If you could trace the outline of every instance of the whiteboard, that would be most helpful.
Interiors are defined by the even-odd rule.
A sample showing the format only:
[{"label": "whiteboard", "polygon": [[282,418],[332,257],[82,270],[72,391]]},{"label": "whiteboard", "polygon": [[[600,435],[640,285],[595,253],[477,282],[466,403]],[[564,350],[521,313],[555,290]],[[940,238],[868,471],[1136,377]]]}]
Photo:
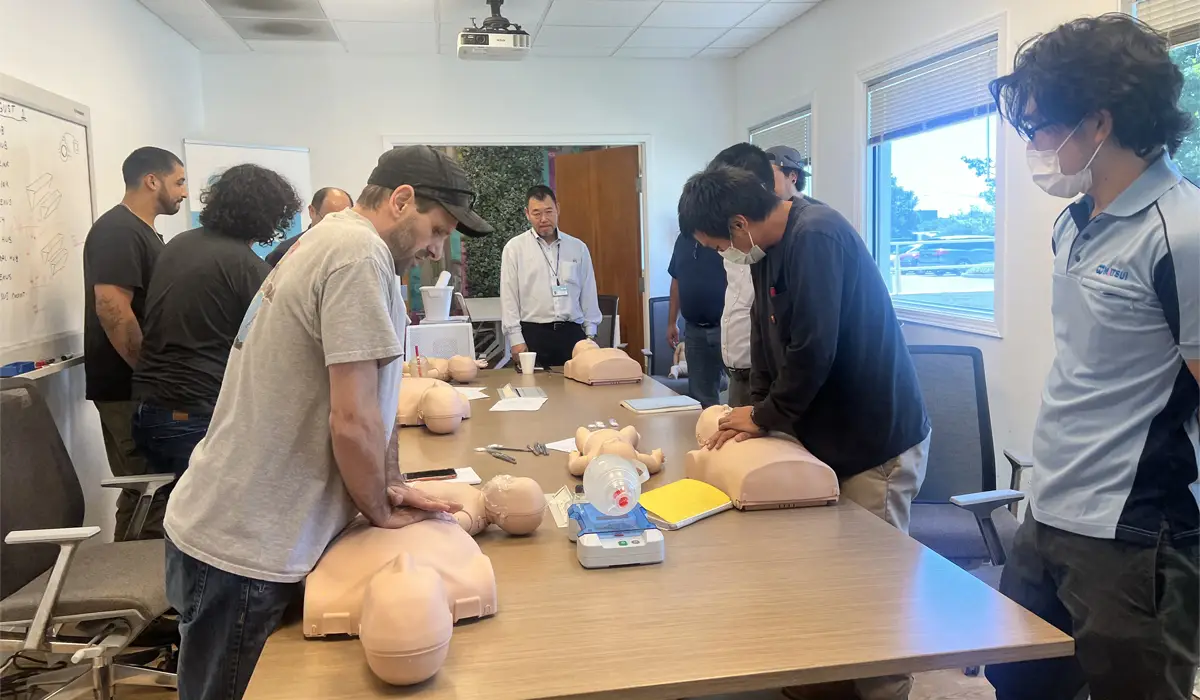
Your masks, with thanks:
[{"label": "whiteboard", "polygon": [[[310,170],[310,156],[307,148],[256,146],[239,145],[190,140],[184,140],[185,167],[189,186],[189,210],[193,227],[199,227],[199,215],[203,208],[201,197],[203,191],[227,169],[236,165],[249,163],[272,170],[287,179],[296,190],[302,205],[299,213],[286,233],[286,237],[297,235],[309,224],[307,207],[314,194]],[[265,246],[255,244],[252,249],[264,258],[278,243]]]},{"label": "whiteboard", "polygon": [[84,313],[83,246],[94,218],[89,109],[83,106],[0,73],[0,361],[41,360],[81,349]]}]

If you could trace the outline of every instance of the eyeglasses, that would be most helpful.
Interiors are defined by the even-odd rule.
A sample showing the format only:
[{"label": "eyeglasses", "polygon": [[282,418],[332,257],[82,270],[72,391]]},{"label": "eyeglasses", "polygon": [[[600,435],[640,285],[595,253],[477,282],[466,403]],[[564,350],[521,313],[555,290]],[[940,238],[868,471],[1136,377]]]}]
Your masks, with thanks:
[{"label": "eyeglasses", "polygon": [[1022,123],[1015,125],[1017,131],[1021,138],[1027,142],[1032,142],[1036,136],[1037,133],[1056,124],[1051,121],[1046,120],[1034,123],[1023,121]]},{"label": "eyeglasses", "polygon": [[418,184],[411,185],[418,194],[422,190],[434,191],[459,196],[450,198],[443,197],[432,197],[443,202],[473,210],[477,197],[477,193],[473,191],[464,189],[450,187]]}]

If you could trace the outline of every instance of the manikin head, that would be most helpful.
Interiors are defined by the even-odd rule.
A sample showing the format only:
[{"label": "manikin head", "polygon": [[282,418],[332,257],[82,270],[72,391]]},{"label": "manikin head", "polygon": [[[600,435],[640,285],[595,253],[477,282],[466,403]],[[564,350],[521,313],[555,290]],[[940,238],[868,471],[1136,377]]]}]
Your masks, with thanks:
[{"label": "manikin head", "polygon": [[752,264],[762,259],[764,252],[780,240],[786,227],[786,203],[774,194],[759,177],[744,169],[719,165],[691,177],[685,185],[678,206],[680,231],[693,236],[700,244],[719,252],[729,261]]},{"label": "manikin head", "polygon": [[151,212],[155,215],[173,215],[179,211],[181,204],[188,196],[186,175],[182,161],[172,153],[163,149],[149,146],[136,149],[122,163],[122,173],[126,189],[124,201],[127,205],[136,206],[141,211]]},{"label": "manikin head", "polygon": [[584,353],[595,349],[599,349],[599,345],[593,340],[585,339],[577,342],[573,348],[572,353],[572,359],[577,358]]},{"label": "manikin head", "polygon": [[428,146],[407,146],[394,148],[381,156],[353,210],[372,223],[392,254],[396,273],[400,274],[422,260],[439,260],[450,233],[456,228],[471,237],[480,237],[492,232],[492,227],[471,209],[476,195],[463,169],[445,154]]},{"label": "manikin head", "polygon": [[773,171],[773,184],[776,194],[782,198],[789,199],[801,196],[806,182],[805,164],[802,156],[797,150],[788,146],[781,145],[768,148],[765,153],[771,158],[771,164]]},{"label": "manikin head", "polygon": [[990,88],[1003,117],[1024,137],[1035,182],[1055,196],[1072,197],[1085,192],[1109,202],[1164,150],[1173,154],[1192,125],[1189,114],[1178,107],[1184,78],[1169,56],[1166,38],[1126,14],[1115,13],[1074,20],[1031,40],[1019,49],[1012,74],[994,80]]},{"label": "manikin head", "polygon": [[295,191],[287,180],[275,172],[253,164],[239,164],[225,171],[201,193],[200,200],[205,205],[199,216],[200,223],[208,230],[252,244],[269,244],[286,231],[300,209],[301,203]]},{"label": "manikin head", "polygon": [[559,215],[556,197],[552,189],[544,185],[535,185],[528,190],[525,214],[527,219],[538,236],[542,238],[548,238],[558,235],[558,219]]},{"label": "manikin head", "polygon": [[308,208],[311,225],[319,223],[326,215],[353,207],[353,200],[347,192],[338,188],[330,187],[320,188],[315,192],[311,203]]}]

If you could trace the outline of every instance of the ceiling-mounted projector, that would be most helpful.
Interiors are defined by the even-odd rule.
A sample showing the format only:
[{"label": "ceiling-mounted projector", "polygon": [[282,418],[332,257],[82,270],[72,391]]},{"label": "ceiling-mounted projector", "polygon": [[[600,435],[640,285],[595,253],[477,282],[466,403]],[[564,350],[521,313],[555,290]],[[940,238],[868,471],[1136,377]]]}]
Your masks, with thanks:
[{"label": "ceiling-mounted projector", "polygon": [[491,16],[485,19],[482,27],[476,26],[472,17],[472,27],[465,28],[458,36],[458,58],[470,60],[519,60],[528,55],[531,45],[530,35],[522,29],[520,25],[513,24],[499,13],[504,0],[486,0],[491,9]]}]

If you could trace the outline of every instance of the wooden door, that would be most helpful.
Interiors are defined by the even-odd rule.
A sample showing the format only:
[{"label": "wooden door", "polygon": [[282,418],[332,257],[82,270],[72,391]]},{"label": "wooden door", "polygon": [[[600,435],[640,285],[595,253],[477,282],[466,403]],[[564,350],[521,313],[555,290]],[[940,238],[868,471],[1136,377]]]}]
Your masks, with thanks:
[{"label": "wooden door", "polygon": [[641,200],[639,190],[640,163],[638,146],[626,146],[555,156],[555,187],[560,209],[559,229],[586,242],[591,255],[599,294],[617,295],[621,342],[626,344],[626,351],[635,361],[642,362],[644,306],[640,286],[642,271]]}]

